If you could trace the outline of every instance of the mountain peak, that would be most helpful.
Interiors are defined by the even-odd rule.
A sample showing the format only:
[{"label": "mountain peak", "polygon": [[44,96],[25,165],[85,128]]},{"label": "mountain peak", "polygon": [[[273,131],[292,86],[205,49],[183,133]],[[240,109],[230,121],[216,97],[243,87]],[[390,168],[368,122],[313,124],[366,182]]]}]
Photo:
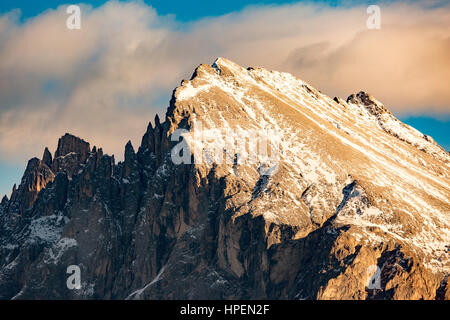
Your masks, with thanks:
[{"label": "mountain peak", "polygon": [[0,205],[1,205],[5,206],[8,202],[9,200],[7,196],[8,195],[4,195],[4,197],[3,197],[1,202]]},{"label": "mountain peak", "polygon": [[359,104],[365,107],[371,114],[376,116],[385,113],[391,114],[389,110],[379,101],[376,99],[369,93],[362,91],[360,91],[360,92],[356,94],[352,94],[347,98],[346,102],[349,103]]},{"label": "mountain peak", "polygon": [[80,164],[84,164],[89,157],[90,153],[90,144],[82,139],[71,134],[67,133],[58,140],[58,146],[54,158],[52,162],[52,170],[56,173],[64,171],[70,178]]},{"label": "mountain peak", "polygon": [[48,148],[46,147],[43,154],[42,161],[45,164],[49,167],[51,167],[52,163],[52,156]]},{"label": "mountain peak", "polygon": [[73,152],[79,154],[82,158],[86,159],[90,151],[90,144],[82,139],[78,137],[68,133],[67,133],[59,139],[57,149],[55,153],[55,158],[66,156],[68,154]]},{"label": "mountain peak", "polygon": [[[182,123],[186,115],[202,121],[204,128],[226,128],[232,131],[242,127],[258,133],[273,129],[282,137],[279,153],[279,166],[283,168],[268,180],[274,184],[290,185],[276,201],[286,210],[271,212],[273,202],[256,197],[252,198],[251,211],[253,215],[262,215],[274,223],[298,226],[300,230],[307,230],[306,224],[311,223],[311,230],[322,224],[336,208],[327,207],[341,196],[341,192],[336,193],[334,201],[327,200],[323,206],[309,202],[308,198],[326,198],[325,187],[320,187],[321,191],[309,186],[340,185],[348,175],[357,178],[358,184],[355,188],[365,189],[368,198],[380,196],[399,207],[404,207],[414,218],[413,224],[419,224],[421,212],[428,210],[426,206],[410,208],[410,203],[433,203],[433,210],[439,211],[448,206],[444,189],[448,187],[448,154],[427,140],[416,130],[404,124],[393,116],[385,106],[368,92],[362,91],[352,95],[345,101],[331,98],[291,74],[259,68],[244,68],[224,58],[218,58],[211,66],[201,65],[193,78],[176,89],[171,124]],[[397,219],[403,219],[402,215],[380,200],[363,209],[370,213],[379,210],[385,212],[383,228],[389,225],[388,230],[394,230]],[[292,206],[292,200],[299,194],[305,194],[307,210],[302,206]],[[431,218],[436,222],[427,226],[429,234],[437,232],[441,220]],[[382,192],[374,184],[380,177],[379,172],[383,172],[383,181],[375,183],[383,186]],[[433,256],[429,265],[442,265],[437,256]],[[196,147],[194,138],[187,137],[191,150]],[[375,224],[376,218],[367,216],[366,224]],[[213,150],[217,145],[212,143],[202,147]],[[415,234],[406,224],[403,232]],[[417,240],[416,247],[422,248],[427,245]],[[426,195],[424,190],[441,190]],[[361,225],[356,215],[352,223]],[[297,237],[310,231],[299,231]],[[440,242],[441,253],[445,242]],[[297,217],[306,217],[306,222]],[[297,188],[299,180],[303,184]],[[430,202],[427,197],[435,199]],[[347,216],[341,219],[348,221]],[[252,172],[251,165],[247,169]]]},{"label": "mountain peak", "polygon": [[211,66],[214,68],[220,66],[229,66],[243,68],[232,61],[222,57],[217,57]]},{"label": "mountain peak", "polygon": [[[56,174],[50,188],[44,186],[47,166],[31,161],[27,176],[33,184],[23,184],[12,195],[6,214],[0,214],[0,289],[0,297],[23,299],[49,298],[186,299],[435,299],[437,290],[448,287],[445,275],[449,273],[448,244],[450,240],[450,178],[449,155],[387,112],[382,104],[365,91],[354,94],[346,101],[329,97],[292,75],[262,68],[244,68],[224,58],[218,58],[212,65],[200,64],[191,80],[186,80],[175,90],[163,123],[155,116],[155,128],[149,125],[137,152],[127,142],[124,162],[115,164],[113,157],[90,154],[87,162],[81,163],[81,155],[89,152],[89,143],[68,133],[60,139],[51,170]],[[83,289],[72,291],[61,285],[61,271],[75,260],[83,265]],[[383,284],[377,290],[366,288],[378,267]],[[173,158],[175,146],[181,146],[187,162],[177,163]],[[17,219],[17,202],[33,205],[24,207],[25,219]],[[175,145],[173,133],[182,128],[182,144]],[[276,169],[264,175],[261,169],[273,164],[274,159]],[[23,270],[27,270],[27,278],[23,280]]]}]

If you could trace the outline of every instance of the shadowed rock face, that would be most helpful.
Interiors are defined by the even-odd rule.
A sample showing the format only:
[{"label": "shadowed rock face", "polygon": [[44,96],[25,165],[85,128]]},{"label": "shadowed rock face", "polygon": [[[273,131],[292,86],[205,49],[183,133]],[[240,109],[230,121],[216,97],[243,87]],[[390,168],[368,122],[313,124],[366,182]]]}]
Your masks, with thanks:
[{"label": "shadowed rock face", "polygon": [[70,153],[75,153],[80,156],[82,163],[86,160],[88,156],[90,151],[90,147],[89,143],[77,137],[67,133],[59,139],[57,149],[55,153],[55,158],[63,157]]},{"label": "shadowed rock face", "polygon": [[[75,170],[77,169],[79,165],[85,163],[90,153],[90,147],[89,143],[79,138],[69,134],[65,134],[64,136],[59,139],[57,149],[55,153],[54,159],[52,163],[52,170],[56,172],[60,172],[64,171],[71,177]],[[48,153],[44,152],[44,160],[48,162]]]},{"label": "shadowed rock face", "polygon": [[52,156],[48,148],[46,147],[44,151],[43,158],[42,156],[42,161],[47,167],[51,168],[52,164]]},{"label": "shadowed rock face", "polygon": [[[12,193],[11,199],[4,198],[0,204],[0,299],[17,299],[448,299],[449,189],[449,156],[437,145],[412,128],[401,123],[379,102],[366,93],[351,96],[347,101],[337,98],[333,100],[291,75],[255,68],[245,69],[225,59],[218,59],[212,66],[200,65],[192,77],[175,90],[163,123],[157,118],[148,127],[136,152],[130,142],[125,146],[124,161],[116,164],[113,158],[79,138],[67,134],[60,139],[53,160],[47,148],[42,159],[30,160],[21,183]],[[277,172],[264,177],[259,172],[260,163],[200,163],[176,165],[171,161],[171,151],[178,142],[169,139],[176,128],[190,129],[200,119],[206,128],[243,128],[259,132],[271,127],[283,137]],[[81,269],[81,289],[67,289],[67,268],[75,264]],[[186,139],[191,151],[196,147],[188,133]]]}]

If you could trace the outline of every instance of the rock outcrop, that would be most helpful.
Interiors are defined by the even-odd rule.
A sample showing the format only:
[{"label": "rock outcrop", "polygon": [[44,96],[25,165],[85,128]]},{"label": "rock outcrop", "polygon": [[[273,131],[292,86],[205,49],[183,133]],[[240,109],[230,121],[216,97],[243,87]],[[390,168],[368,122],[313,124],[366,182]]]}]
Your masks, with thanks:
[{"label": "rock outcrop", "polygon": [[[129,141],[125,146],[124,161],[117,164],[113,158],[79,138],[67,134],[60,139],[54,158],[46,148],[42,159],[30,160],[21,183],[0,205],[0,299],[448,299],[450,220],[450,157],[432,140],[396,119],[382,104],[368,94],[362,92],[347,99],[331,99],[304,82],[288,74],[257,68],[245,69],[221,57],[212,66],[202,65],[174,91],[164,122],[157,117],[150,123],[137,150]],[[275,132],[279,139],[278,156],[274,165],[260,158],[252,162],[241,161],[243,154],[224,152],[230,161],[196,161],[196,149],[211,160],[217,150],[217,129],[252,133]],[[190,163],[175,164],[172,151],[182,140],[172,138],[177,129],[183,129],[183,140],[189,148]],[[73,265],[80,267],[81,286],[77,290],[67,287],[67,268]],[[207,140],[199,147],[193,130],[201,121]]]}]

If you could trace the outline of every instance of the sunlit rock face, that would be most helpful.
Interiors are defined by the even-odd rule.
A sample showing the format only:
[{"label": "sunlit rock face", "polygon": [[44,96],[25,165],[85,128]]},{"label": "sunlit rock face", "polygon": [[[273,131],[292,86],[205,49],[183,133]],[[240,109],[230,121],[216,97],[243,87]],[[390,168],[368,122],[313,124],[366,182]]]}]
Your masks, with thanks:
[{"label": "sunlit rock face", "polygon": [[[125,147],[123,162],[115,163],[114,158],[79,138],[67,134],[60,139],[54,157],[47,148],[42,158],[30,160],[21,183],[0,205],[0,299],[17,299],[449,299],[448,289],[450,229],[450,157],[434,140],[397,120],[380,101],[362,91],[345,99],[331,98],[291,75],[259,68],[244,68],[221,57],[211,65],[200,65],[191,77],[175,89],[163,123],[157,117],[148,127],[137,150],[129,142]],[[276,170],[260,171],[266,164],[263,160],[243,161],[240,153],[223,152],[231,161],[213,161],[219,145],[218,135],[231,133],[269,134],[276,138]],[[189,163],[175,163],[172,150],[182,141],[172,137],[183,128],[183,140],[187,145]],[[72,265],[80,267],[80,288],[71,290],[67,285],[67,268]],[[201,145],[194,131],[201,124],[206,137]]]}]

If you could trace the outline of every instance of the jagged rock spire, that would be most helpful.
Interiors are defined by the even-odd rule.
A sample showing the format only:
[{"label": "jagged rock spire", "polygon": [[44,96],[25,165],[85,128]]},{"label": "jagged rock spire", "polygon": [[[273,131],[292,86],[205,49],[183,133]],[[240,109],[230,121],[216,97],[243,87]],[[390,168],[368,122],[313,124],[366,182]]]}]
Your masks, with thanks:
[{"label": "jagged rock spire", "polygon": [[372,114],[376,116],[382,114],[382,113],[386,113],[390,114],[390,112],[382,103],[377,100],[370,94],[366,92],[362,91],[360,91],[360,92],[356,94],[352,94],[347,98],[346,102],[349,103],[359,104],[363,106]]},{"label": "jagged rock spire", "polygon": [[10,200],[13,200],[15,197],[17,193],[17,186],[15,183],[13,186]]},{"label": "jagged rock spire", "polygon": [[49,167],[51,167],[52,163],[52,156],[48,148],[46,147],[43,154],[42,161],[45,164]]},{"label": "jagged rock spire", "polygon": [[89,154],[90,150],[90,144],[82,139],[68,133],[67,132],[64,136],[59,139],[58,143],[58,147],[55,153],[55,158],[64,156],[72,152],[76,153],[80,155],[82,159],[86,160]]},{"label": "jagged rock spire", "polygon": [[158,114],[156,114],[155,117],[155,125],[154,136],[155,154],[159,155],[161,151],[161,141],[163,130]]},{"label": "jagged rock spire", "polygon": [[128,141],[125,148],[124,161],[124,175],[125,177],[129,176],[136,161],[137,157],[136,155],[133,147],[131,141]]},{"label": "jagged rock spire", "polygon": [[1,203],[0,204],[0,205],[5,206],[9,201],[8,197],[5,195],[2,199]]},{"label": "jagged rock spire", "polygon": [[50,182],[54,181],[55,175],[50,168],[37,158],[31,158],[28,163],[20,184],[18,188],[14,184],[10,202],[17,203],[16,207],[19,213],[22,213],[31,207],[40,191]]},{"label": "jagged rock spire", "polygon": [[90,144],[82,139],[73,135],[67,133],[59,139],[58,143],[58,147],[55,153],[55,156],[53,160],[52,167],[53,172],[57,173],[63,171],[67,173],[70,178],[80,164],[85,163],[88,158],[90,154]]},{"label": "jagged rock spire", "polygon": [[125,161],[135,155],[135,153],[134,149],[132,145],[132,142],[129,140],[126,145],[125,148],[125,152],[124,157],[125,155]]},{"label": "jagged rock spire", "polygon": [[141,146],[141,150],[148,150],[153,153],[155,152],[155,147],[154,149],[155,141],[154,143],[155,138],[153,126],[152,125],[150,121],[149,123],[146,132],[142,138]]}]

